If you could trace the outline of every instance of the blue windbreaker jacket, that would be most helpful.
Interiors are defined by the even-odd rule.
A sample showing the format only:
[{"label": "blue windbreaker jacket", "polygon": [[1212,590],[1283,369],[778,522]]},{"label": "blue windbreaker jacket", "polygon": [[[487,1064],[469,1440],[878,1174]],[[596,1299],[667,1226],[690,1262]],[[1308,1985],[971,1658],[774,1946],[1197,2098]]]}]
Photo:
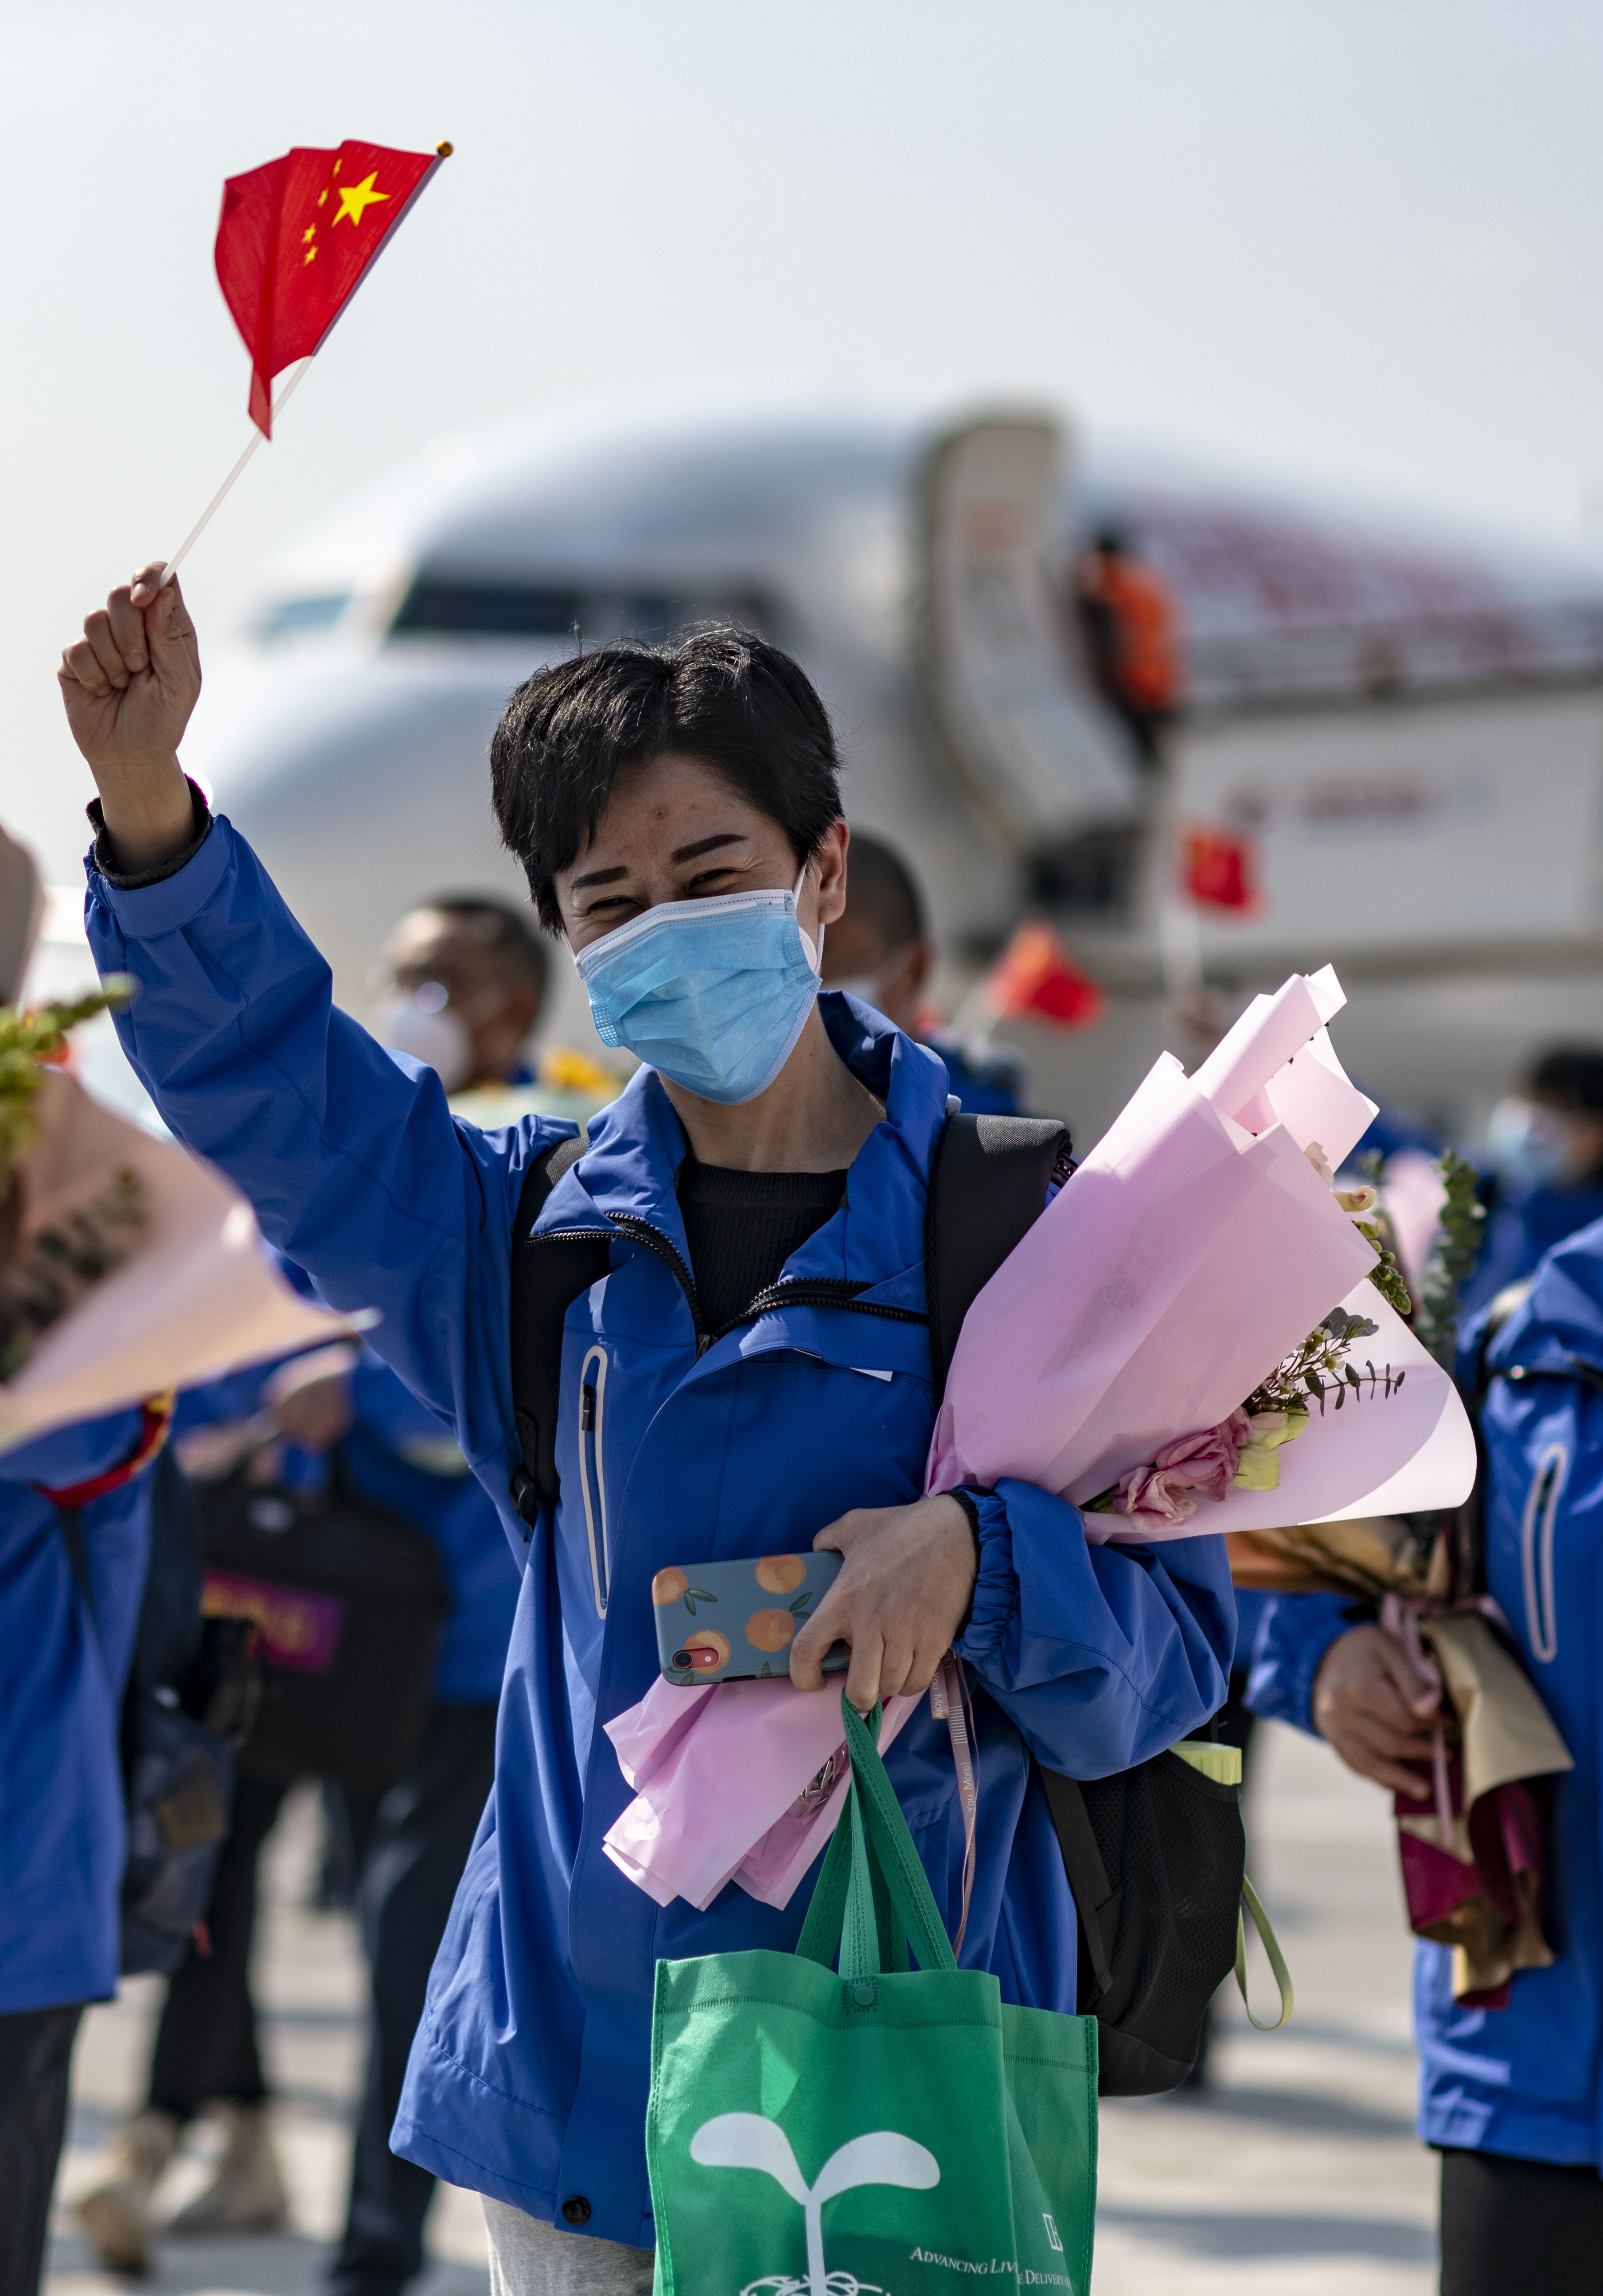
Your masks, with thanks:
[{"label": "blue windbreaker jacket", "polygon": [[75,1579],[58,1513],[36,1485],[63,1488],[103,1474],[130,1456],[141,1434],[140,1414],[128,1410],[53,1432],[0,1455],[0,2015],[107,1997],[116,1990],[119,1954],[119,1886],[127,1847],[119,1737],[121,1700],[133,1653],[148,1561],[152,1480],[149,1469],[80,1510],[95,1612],[89,1617]]},{"label": "blue windbreaker jacket", "polygon": [[[928,1352],[922,1317],[925,1174],[944,1112],[945,1070],[876,1015],[837,995],[822,999],[832,1041],[888,1110],[852,1166],[843,1208],[786,1265],[785,1276],[846,1278],[865,1287],[851,1308],[791,1308],[741,1326],[703,1352],[677,1259],[687,1251],[673,1184],[686,1141],[655,1074],[646,1069],[592,1126],[589,1150],[551,1193],[538,1228],[605,1235],[612,1271],[568,1312],[557,1454],[563,1496],[528,1535],[511,1510],[506,1480],[517,1455],[508,1349],[510,1245],[520,1187],[530,1160],[571,1128],[534,1118],[489,1136],[452,1117],[433,1072],[395,1059],[331,1004],[329,973],[243,841],[220,818],[191,861],[165,882],[124,891],[91,872],[88,926],[101,968],[132,972],[142,993],[119,1021],[125,1049],[177,1136],[220,1163],[255,1201],[267,1233],[337,1307],[381,1309],[374,1345],[457,1437],[525,1564],[498,1719],[497,1779],[436,1964],[392,2142],[427,2169],[545,2218],[582,2195],[588,2234],[637,2245],[653,2240],[643,2142],[655,1960],[796,1942],[810,1888],[781,1913],[728,1887],[708,1912],[654,1903],[604,1857],[600,1841],[631,1796],[599,1723],[637,1702],[658,1670],[648,1583],[662,1566],[801,1546],[850,1507],[910,1502],[919,1493],[933,1418]],[[980,1497],[982,1554],[971,1619],[958,1647],[978,1682],[979,1871],[963,1958],[997,1972],[1005,1999],[1071,2010],[1075,1983],[1074,1915],[1031,1751],[1064,1770],[1095,1777],[1151,1756],[1194,1727],[1221,1703],[1235,1621],[1222,1540],[1204,1537],[1150,1550],[1088,1546],[1076,1510],[1022,1482]],[[898,1740],[887,1765],[940,1902],[954,1913],[962,1859],[962,1824],[945,1730],[925,1712]],[[596,1390],[592,1425],[580,1431],[580,1376]]]},{"label": "blue windbreaker jacket", "polygon": [[[1603,1701],[1599,1683],[1603,1607],[1603,1220],[1550,1252],[1529,1294],[1486,1350],[1493,1376],[1481,1417],[1487,1448],[1486,1563],[1488,1588],[1509,1624],[1521,1656],[1576,1766],[1552,1782],[1549,1929],[1558,1956],[1551,1968],[1517,1973],[1507,2010],[1461,2009],[1451,1998],[1450,1949],[1422,1942],[1416,1948],[1414,2012],[1421,2062],[1419,2133],[1429,2143],[1566,2164],[1603,2164]],[[1338,1595],[1278,1597],[1261,1636],[1247,1697],[1252,1707],[1310,1729],[1312,1682],[1328,1644],[1352,1622],[1352,1605]]]}]

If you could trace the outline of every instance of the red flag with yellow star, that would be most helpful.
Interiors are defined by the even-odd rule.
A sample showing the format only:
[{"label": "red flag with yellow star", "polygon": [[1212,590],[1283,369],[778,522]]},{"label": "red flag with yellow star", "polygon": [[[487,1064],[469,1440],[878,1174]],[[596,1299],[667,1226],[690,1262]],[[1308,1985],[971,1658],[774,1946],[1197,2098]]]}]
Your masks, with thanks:
[{"label": "red flag with yellow star", "polygon": [[299,148],[226,184],[215,253],[221,290],[253,361],[249,414],[265,437],[271,437],[271,381],[288,365],[316,353],[374,258],[450,145],[423,155],[349,140],[335,150]]}]

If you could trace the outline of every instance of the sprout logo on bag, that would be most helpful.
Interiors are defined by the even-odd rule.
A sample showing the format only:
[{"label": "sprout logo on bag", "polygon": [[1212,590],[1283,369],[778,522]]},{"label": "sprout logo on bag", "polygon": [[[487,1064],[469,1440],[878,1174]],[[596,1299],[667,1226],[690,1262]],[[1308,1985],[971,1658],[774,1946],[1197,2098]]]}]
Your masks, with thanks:
[{"label": "sprout logo on bag", "polygon": [[788,2296],[805,2288],[809,2296],[884,2296],[849,2274],[827,2275],[823,2242],[822,2214],[825,2203],[841,2194],[870,2185],[924,2190],[938,2185],[941,2174],[937,2160],[925,2147],[893,2131],[875,2131],[851,2140],[830,2155],[810,2188],[802,2177],[788,2138],[778,2124],[757,2113],[734,2112],[718,2116],[700,2126],[690,2142],[691,2158],[702,2166],[760,2170],[772,2177],[803,2210],[808,2267],[806,2281],[775,2274],[748,2284],[740,2296],[765,2288],[777,2296]]}]

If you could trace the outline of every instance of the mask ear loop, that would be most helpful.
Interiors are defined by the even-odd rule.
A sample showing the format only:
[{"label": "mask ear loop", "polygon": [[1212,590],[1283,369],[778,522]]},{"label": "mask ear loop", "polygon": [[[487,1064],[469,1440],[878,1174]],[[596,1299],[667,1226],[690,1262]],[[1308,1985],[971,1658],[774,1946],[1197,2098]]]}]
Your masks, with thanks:
[{"label": "mask ear loop", "polygon": [[805,949],[809,952],[813,971],[820,975],[826,929],[820,918],[818,925],[816,950],[812,938],[799,925],[799,898],[801,890],[806,880],[810,863],[803,861],[791,897],[797,912],[798,931]]}]

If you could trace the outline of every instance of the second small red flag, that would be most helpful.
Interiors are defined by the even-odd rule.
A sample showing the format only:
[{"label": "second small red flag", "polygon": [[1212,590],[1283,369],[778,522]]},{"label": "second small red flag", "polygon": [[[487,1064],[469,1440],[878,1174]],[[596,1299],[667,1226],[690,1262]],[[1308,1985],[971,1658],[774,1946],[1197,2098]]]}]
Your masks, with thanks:
[{"label": "second small red flag", "polygon": [[272,381],[287,365],[316,352],[389,234],[450,146],[419,154],[349,140],[335,150],[299,148],[226,184],[215,253],[219,284],[252,360],[250,414],[265,436],[271,436]]}]

